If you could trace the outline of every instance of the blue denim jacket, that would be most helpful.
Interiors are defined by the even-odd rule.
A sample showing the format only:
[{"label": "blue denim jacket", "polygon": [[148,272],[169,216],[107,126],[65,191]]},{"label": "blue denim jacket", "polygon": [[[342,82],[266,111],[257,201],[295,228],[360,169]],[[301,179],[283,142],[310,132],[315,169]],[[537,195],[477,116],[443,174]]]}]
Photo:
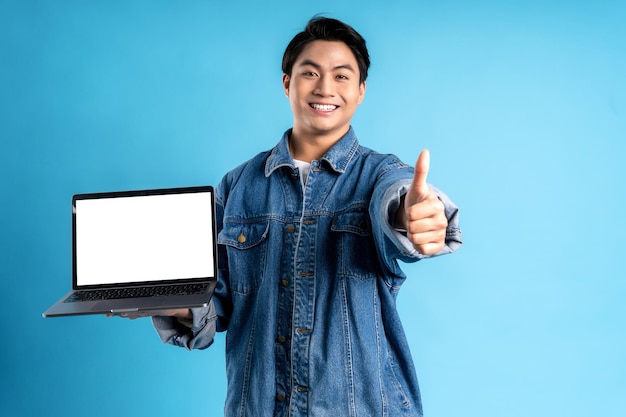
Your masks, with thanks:
[{"label": "blue denim jacket", "polygon": [[[417,380],[408,344],[396,308],[396,297],[405,277],[396,260],[411,262],[423,258],[403,235],[393,230],[389,223],[413,177],[413,170],[394,156],[379,154],[359,145],[355,133],[351,130],[318,161],[313,161],[304,189],[288,149],[288,131],[271,151],[262,153],[227,174],[217,188],[216,200],[218,219],[219,283],[209,308],[194,310],[191,328],[170,318],[156,316],[154,323],[163,341],[190,349],[210,346],[216,331],[226,331],[226,361],[228,384],[225,412],[226,416],[313,416],[317,417],[334,416],[422,416],[422,409]],[[449,222],[446,245],[437,255],[453,252],[461,243],[457,207],[443,194],[433,188],[443,202]]]}]

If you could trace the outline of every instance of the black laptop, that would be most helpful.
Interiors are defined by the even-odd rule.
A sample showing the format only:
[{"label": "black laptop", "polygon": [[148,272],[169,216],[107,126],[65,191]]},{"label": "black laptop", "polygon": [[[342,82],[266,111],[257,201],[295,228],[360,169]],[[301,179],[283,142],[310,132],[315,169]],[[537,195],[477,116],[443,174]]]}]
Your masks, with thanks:
[{"label": "black laptop", "polygon": [[81,194],[72,197],[72,290],[44,312],[42,317],[50,317],[92,314],[119,314],[152,310],[185,308],[207,306],[213,293],[217,281],[216,230],[214,211],[214,189],[210,186]]}]

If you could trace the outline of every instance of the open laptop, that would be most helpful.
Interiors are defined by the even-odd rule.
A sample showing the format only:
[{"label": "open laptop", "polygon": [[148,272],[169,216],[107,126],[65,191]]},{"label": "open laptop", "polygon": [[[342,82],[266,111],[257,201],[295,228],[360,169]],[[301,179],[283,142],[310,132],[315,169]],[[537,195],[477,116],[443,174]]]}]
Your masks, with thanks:
[{"label": "open laptop", "polygon": [[161,309],[171,309],[207,306],[217,283],[216,228],[214,213],[214,189],[210,186],[194,187],[84,194],[74,195],[72,199],[72,255],[73,265],[72,290],[44,312],[42,317],[50,317],[89,314],[119,314]]}]

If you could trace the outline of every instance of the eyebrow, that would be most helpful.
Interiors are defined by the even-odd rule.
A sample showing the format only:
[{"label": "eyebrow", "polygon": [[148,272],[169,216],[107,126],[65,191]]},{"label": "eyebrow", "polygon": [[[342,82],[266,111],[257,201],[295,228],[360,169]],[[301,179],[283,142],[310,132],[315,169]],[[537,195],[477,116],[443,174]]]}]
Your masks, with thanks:
[{"label": "eyebrow", "polygon": [[[299,66],[311,66],[317,69],[321,69],[321,65],[320,65],[313,61],[308,59],[306,59],[300,63]],[[352,72],[355,72],[354,68],[349,64],[342,64],[344,65],[339,65],[333,68],[333,70],[344,69],[348,70]]]}]

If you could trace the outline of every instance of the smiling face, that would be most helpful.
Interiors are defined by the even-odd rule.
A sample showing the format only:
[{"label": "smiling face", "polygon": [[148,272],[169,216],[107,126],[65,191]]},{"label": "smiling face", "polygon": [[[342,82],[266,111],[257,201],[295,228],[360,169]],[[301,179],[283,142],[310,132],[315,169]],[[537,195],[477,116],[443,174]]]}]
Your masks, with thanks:
[{"label": "smiling face", "polygon": [[294,63],[291,74],[283,74],[283,87],[289,99],[294,116],[294,123],[291,139],[293,148],[312,147],[320,147],[319,157],[348,131],[351,120],[358,105],[362,102],[365,92],[365,82],[360,83],[358,66],[355,56],[344,42],[316,40],[308,44],[302,51]]}]

